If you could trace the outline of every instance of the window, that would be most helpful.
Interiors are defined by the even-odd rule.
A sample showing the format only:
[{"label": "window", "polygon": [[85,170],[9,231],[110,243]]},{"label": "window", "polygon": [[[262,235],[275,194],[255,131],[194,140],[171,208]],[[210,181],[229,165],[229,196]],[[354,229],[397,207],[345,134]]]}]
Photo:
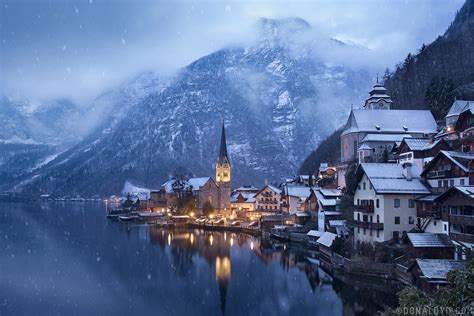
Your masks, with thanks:
[{"label": "window", "polygon": [[363,215],[363,222],[368,222],[368,216],[367,215]]},{"label": "window", "polygon": [[370,216],[370,221],[372,224],[373,220],[373,216]]},{"label": "window", "polygon": [[369,236],[373,236],[373,234],[372,229],[369,229]]},{"label": "window", "polygon": [[460,179],[460,185],[464,185],[465,184],[465,180],[464,179]]},{"label": "window", "polygon": [[357,233],[361,234],[360,233],[360,227],[357,228]]},{"label": "window", "polygon": [[363,231],[363,235],[366,235],[366,229],[364,227]]},{"label": "window", "polygon": [[376,207],[379,208],[380,207],[379,203],[379,199],[376,199]]},{"label": "window", "polygon": [[450,187],[454,186],[454,180],[449,180],[449,185]]},{"label": "window", "polygon": [[363,190],[366,190],[366,182],[363,182]]},{"label": "window", "polygon": [[435,226],[437,226],[437,221],[434,221],[433,224]]},{"label": "window", "polygon": [[440,180],[438,180],[438,187],[442,187],[442,181]]},{"label": "window", "polygon": [[399,218],[398,216],[394,218],[394,224],[399,225],[400,223],[400,216]]},{"label": "window", "polygon": [[371,191],[373,187],[372,186],[371,182],[369,182],[369,187]]},{"label": "window", "polygon": [[448,180],[444,180],[443,183],[443,185],[446,189],[448,186]]},{"label": "window", "polygon": [[395,200],[394,198],[394,206],[395,208],[399,208],[400,206],[400,199],[396,198]]},{"label": "window", "polygon": [[360,221],[360,213],[357,213],[357,221]]},{"label": "window", "polygon": [[357,205],[360,205],[360,199],[357,199]]},{"label": "window", "polygon": [[376,216],[377,222],[378,224],[380,222],[379,215]]},{"label": "window", "polygon": [[414,224],[414,217],[410,216],[409,217],[409,224]]},{"label": "window", "polygon": [[379,230],[377,230],[376,233],[377,237],[379,237]]},{"label": "window", "polygon": [[410,208],[414,208],[415,204],[414,206],[414,200],[413,199],[409,199],[408,202],[408,207]]},{"label": "window", "polygon": [[444,232],[448,231],[447,230],[447,224],[444,224]]},{"label": "window", "polygon": [[393,239],[396,241],[398,241],[399,237],[399,232],[397,231],[393,231]]}]

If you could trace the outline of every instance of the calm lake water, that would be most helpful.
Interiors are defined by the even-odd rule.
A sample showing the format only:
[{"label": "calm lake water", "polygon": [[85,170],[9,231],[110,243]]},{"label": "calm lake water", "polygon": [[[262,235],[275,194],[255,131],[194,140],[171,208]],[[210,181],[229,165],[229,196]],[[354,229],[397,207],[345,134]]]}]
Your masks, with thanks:
[{"label": "calm lake water", "polygon": [[73,315],[129,315],[133,314],[178,315],[369,315],[397,302],[393,290],[376,282],[368,288],[365,282],[334,279],[318,266],[317,253],[308,251],[294,245],[286,245],[245,235],[197,230],[171,230],[107,220],[103,204],[57,203],[0,203],[0,315],[39,315],[50,314]]}]

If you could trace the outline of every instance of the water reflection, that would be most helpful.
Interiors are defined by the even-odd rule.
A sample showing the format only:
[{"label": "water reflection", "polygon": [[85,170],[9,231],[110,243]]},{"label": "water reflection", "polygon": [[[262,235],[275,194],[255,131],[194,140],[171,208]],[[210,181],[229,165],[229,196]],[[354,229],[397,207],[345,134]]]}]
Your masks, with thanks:
[{"label": "water reflection", "polygon": [[105,220],[103,209],[98,205],[14,204],[0,204],[0,238],[0,314],[62,314],[141,315],[145,314],[174,315],[260,315],[331,315],[374,314],[386,304],[392,304],[394,295],[387,292],[388,287],[373,290],[374,282],[368,287],[364,280],[334,279],[320,267],[317,254],[298,247],[240,234],[179,229],[169,230],[151,226]]}]

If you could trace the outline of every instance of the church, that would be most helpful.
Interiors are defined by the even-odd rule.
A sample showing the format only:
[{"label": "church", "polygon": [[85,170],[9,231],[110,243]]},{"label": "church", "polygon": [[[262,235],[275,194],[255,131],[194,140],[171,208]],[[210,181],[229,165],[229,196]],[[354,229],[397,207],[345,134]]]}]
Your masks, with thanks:
[{"label": "church", "polygon": [[223,121],[222,127],[219,153],[216,164],[216,181],[218,193],[218,197],[216,210],[221,214],[230,215],[231,207],[230,201],[231,191],[230,183],[231,181],[231,167],[230,160],[228,156],[226,141],[225,128]]}]

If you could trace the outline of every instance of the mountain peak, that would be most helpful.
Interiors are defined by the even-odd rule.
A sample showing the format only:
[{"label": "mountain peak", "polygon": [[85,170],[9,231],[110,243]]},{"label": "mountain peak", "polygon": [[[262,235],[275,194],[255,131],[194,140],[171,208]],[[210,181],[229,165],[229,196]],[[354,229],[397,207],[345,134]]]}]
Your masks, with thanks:
[{"label": "mountain peak", "polygon": [[295,17],[289,18],[276,19],[270,18],[263,18],[259,19],[258,24],[259,31],[260,31],[262,36],[267,39],[276,39],[287,38],[292,35],[297,34],[303,33],[311,30],[311,26],[308,22],[301,18]]}]

